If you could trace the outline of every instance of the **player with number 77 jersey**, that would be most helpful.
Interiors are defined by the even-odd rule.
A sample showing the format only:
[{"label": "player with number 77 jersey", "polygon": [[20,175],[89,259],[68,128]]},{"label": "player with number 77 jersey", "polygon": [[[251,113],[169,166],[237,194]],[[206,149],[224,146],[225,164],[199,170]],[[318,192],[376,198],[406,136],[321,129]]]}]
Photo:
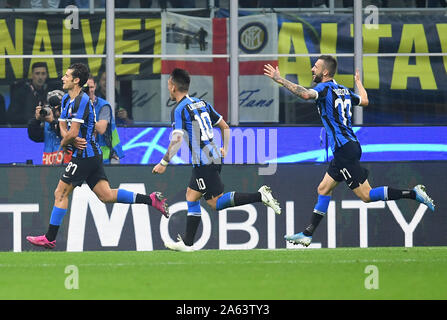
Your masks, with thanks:
[{"label": "player with number 77 jersey", "polygon": [[418,185],[410,190],[400,190],[385,186],[372,188],[367,180],[369,171],[360,164],[362,150],[359,142],[352,128],[352,107],[357,105],[365,107],[369,104],[367,93],[360,79],[359,71],[355,75],[355,83],[359,91],[359,96],[349,89],[336,83],[334,78],[337,68],[337,62],[335,58],[329,55],[321,55],[312,67],[313,81],[318,84],[312,89],[308,89],[282,78],[278,67],[274,67],[268,64],[264,66],[264,74],[296,95],[305,100],[315,100],[323,124],[327,132],[331,148],[334,156],[325,175],[317,188],[318,199],[313,211],[311,222],[304,231],[293,235],[286,235],[284,240],[308,247],[312,240],[312,235],[322,218],[326,215],[333,191],[340,182],[345,181],[348,187],[364,202],[382,201],[404,199],[412,199],[424,204],[434,211],[433,201],[427,194],[423,185]]},{"label": "player with number 77 jersey", "polygon": [[[273,198],[270,188],[262,185],[256,193],[228,192],[224,194],[224,186],[220,178],[222,159],[226,155],[230,138],[230,128],[223,118],[208,102],[188,95],[190,80],[189,74],[186,70],[177,68],[172,71],[168,80],[168,88],[171,99],[177,102],[171,114],[172,126],[171,142],[166,153],[160,163],[155,166],[152,172],[156,174],[164,173],[169,162],[179,149],[184,139],[188,143],[191,153],[190,159],[193,167],[191,178],[187,188],[186,197],[188,208],[186,227],[184,238],[179,237],[177,242],[164,242],[167,248],[178,251],[193,251],[194,238],[201,220],[201,211],[200,200],[202,196],[213,209],[220,210],[231,207],[252,203],[261,202],[273,209],[275,213],[280,214],[281,209],[277,200]],[[221,130],[222,146],[217,146],[214,139],[213,126]]]}]

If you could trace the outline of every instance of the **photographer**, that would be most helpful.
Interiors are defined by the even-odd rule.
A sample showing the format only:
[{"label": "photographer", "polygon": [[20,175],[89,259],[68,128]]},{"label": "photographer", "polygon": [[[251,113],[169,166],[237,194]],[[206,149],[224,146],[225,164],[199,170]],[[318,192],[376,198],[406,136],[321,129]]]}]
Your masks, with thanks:
[{"label": "photographer", "polygon": [[42,161],[42,164],[47,165],[66,163],[70,162],[71,156],[71,152],[65,153],[60,149],[61,137],[58,121],[61,110],[61,100],[64,94],[64,92],[60,90],[49,91],[47,97],[48,105],[42,106],[40,105],[35,108],[35,116],[28,123],[28,135],[30,139],[36,142],[44,142],[44,149]]},{"label": "photographer", "polygon": [[96,83],[93,76],[90,75],[85,86],[83,88],[84,92],[87,93],[94,107],[96,115],[96,120],[95,129],[97,136],[97,142],[101,149],[103,154],[103,163],[108,164],[118,164],[124,156],[117,129],[111,106],[108,101],[96,96],[95,92],[97,88]]},{"label": "photographer", "polygon": [[38,105],[43,105],[47,103],[47,98],[48,88],[47,84],[48,76],[48,70],[46,62],[37,62],[32,65],[31,79],[24,79],[16,82],[10,87],[11,103],[7,112],[8,123],[14,125],[26,125],[28,121],[32,116],[34,112],[34,107]]}]

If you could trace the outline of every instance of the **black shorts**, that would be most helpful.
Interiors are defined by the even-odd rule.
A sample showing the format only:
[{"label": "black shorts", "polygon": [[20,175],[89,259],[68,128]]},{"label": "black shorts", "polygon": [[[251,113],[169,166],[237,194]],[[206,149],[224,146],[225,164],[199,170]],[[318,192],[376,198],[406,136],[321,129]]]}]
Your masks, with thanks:
[{"label": "black shorts", "polygon": [[223,193],[224,189],[224,186],[220,179],[221,165],[219,164],[212,164],[210,165],[205,165],[201,166],[193,167],[192,174],[189,185],[190,188],[194,190],[202,193],[205,200],[208,200]]},{"label": "black shorts", "polygon": [[74,187],[81,186],[85,180],[89,186],[92,190],[100,180],[104,180],[108,181],[107,177],[104,170],[103,163],[102,154],[96,156],[87,158],[72,158],[66,167],[64,172],[61,178],[62,181],[68,184],[72,184]]},{"label": "black shorts", "polygon": [[359,142],[350,141],[334,152],[334,158],[330,163],[327,172],[335,181],[340,182],[344,180],[350,189],[355,189],[361,184],[365,182],[368,176],[369,172],[368,170],[360,165],[360,160],[362,152]]}]

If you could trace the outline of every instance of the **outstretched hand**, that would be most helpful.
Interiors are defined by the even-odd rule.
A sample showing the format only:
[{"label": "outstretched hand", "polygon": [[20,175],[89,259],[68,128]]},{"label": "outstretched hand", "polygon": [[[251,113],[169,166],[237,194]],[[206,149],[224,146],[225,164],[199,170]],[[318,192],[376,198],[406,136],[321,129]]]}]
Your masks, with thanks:
[{"label": "outstretched hand", "polygon": [[267,65],[264,65],[264,75],[268,76],[269,77],[276,82],[281,78],[279,68],[277,65],[276,68],[269,64],[265,64]]}]

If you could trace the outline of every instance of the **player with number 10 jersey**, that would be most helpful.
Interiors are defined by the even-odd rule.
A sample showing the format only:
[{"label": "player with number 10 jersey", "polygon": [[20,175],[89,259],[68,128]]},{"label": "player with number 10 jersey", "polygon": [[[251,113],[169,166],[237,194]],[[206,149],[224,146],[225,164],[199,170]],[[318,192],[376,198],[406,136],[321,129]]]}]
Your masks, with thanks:
[{"label": "player with number 10 jersey", "polygon": [[191,153],[190,161],[194,167],[204,165],[217,164],[221,164],[221,156],[220,147],[217,147],[214,141],[214,134],[213,127],[218,125],[223,118],[209,103],[203,100],[185,95],[175,108],[171,111],[172,133],[185,133],[188,135],[183,137],[188,143]]},{"label": "player with number 10 jersey", "polygon": [[[171,250],[182,251],[193,251],[194,238],[201,221],[201,209],[200,200],[202,196],[213,209],[222,210],[231,207],[260,202],[272,208],[276,213],[280,215],[281,209],[277,200],[273,198],[271,190],[268,186],[261,186],[257,192],[245,193],[233,191],[224,193],[224,186],[220,179],[221,167],[221,159],[225,157],[228,149],[228,144],[230,137],[228,125],[222,117],[208,102],[188,95],[189,86],[191,81],[188,71],[177,68],[172,71],[168,80],[168,88],[171,99],[177,102],[171,114],[172,126],[171,142],[166,153],[161,161],[153,169],[154,174],[163,174],[169,162],[179,149],[183,140],[188,143],[191,153],[191,163],[193,167],[191,178],[186,191],[186,198],[188,209],[184,237],[179,236],[177,242],[166,241],[165,246]],[[217,146],[214,138],[213,125],[220,129],[222,139]]]}]

